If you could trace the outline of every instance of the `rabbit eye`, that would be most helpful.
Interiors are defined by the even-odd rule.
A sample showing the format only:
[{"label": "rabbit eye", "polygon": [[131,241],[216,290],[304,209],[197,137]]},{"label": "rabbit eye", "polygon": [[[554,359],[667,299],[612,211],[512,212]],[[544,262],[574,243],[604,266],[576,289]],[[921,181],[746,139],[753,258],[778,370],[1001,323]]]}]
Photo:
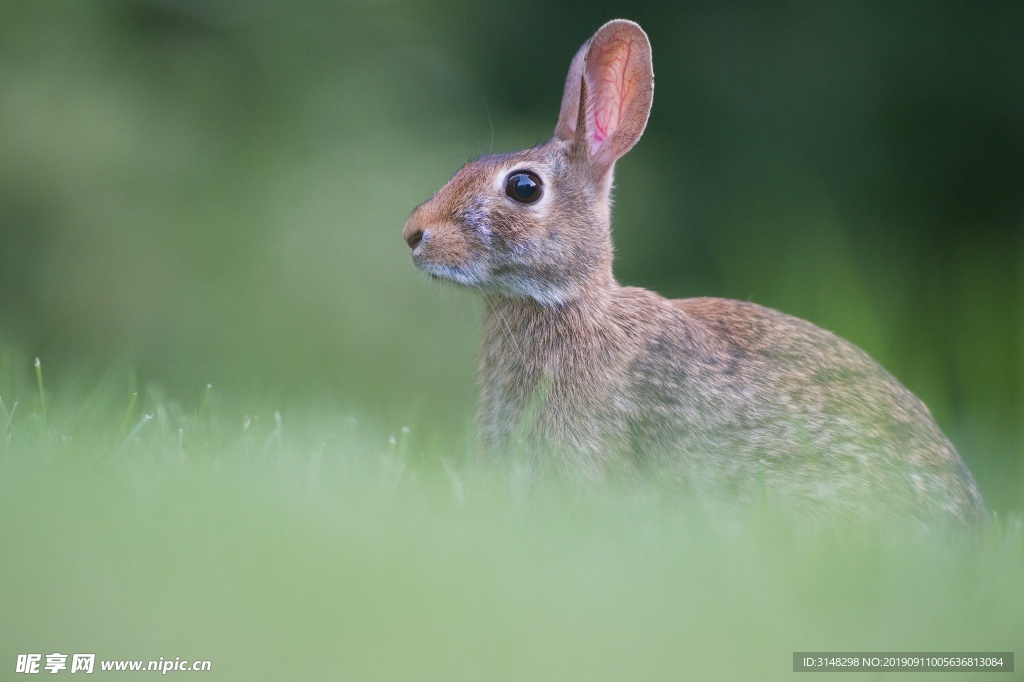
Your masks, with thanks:
[{"label": "rabbit eye", "polygon": [[527,204],[536,202],[541,197],[541,179],[535,174],[528,171],[515,171],[509,175],[506,181],[505,192],[508,197],[518,202]]}]

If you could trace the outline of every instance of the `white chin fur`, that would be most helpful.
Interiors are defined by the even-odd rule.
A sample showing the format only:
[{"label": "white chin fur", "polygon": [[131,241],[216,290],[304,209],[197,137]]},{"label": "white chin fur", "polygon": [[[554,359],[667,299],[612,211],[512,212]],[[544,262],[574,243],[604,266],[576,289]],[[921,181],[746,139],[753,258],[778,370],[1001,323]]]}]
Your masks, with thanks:
[{"label": "white chin fur", "polygon": [[504,275],[496,278],[491,289],[512,297],[532,299],[544,307],[557,307],[565,303],[569,297],[565,291],[551,284],[513,275]]},{"label": "white chin fur", "polygon": [[460,267],[428,263],[418,264],[421,269],[434,276],[452,281],[458,284],[469,287],[480,288],[485,286],[488,278],[479,266]]},{"label": "white chin fur", "polygon": [[428,263],[418,265],[422,269],[433,276],[488,293],[498,294],[512,298],[530,299],[545,307],[553,308],[562,305],[571,297],[568,292],[554,285],[515,275],[500,275],[496,277],[486,272],[478,265],[460,267]]}]

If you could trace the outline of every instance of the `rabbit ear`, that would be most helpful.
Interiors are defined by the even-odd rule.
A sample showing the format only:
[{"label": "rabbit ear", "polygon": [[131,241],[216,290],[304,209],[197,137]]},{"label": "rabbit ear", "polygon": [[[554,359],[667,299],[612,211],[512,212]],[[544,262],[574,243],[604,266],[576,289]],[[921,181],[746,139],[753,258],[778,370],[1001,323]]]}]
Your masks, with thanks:
[{"label": "rabbit ear", "polygon": [[592,40],[588,40],[579,49],[572,60],[565,83],[558,123],[555,132],[557,138],[567,141],[573,141],[579,115],[581,82],[585,61]]},{"label": "rabbit ear", "polygon": [[653,95],[653,71],[650,45],[646,35],[639,25],[626,20],[614,20],[602,26],[588,42],[584,44],[573,59],[566,81],[558,124],[555,133],[558,138],[579,143],[602,175],[639,140],[649,116]]}]

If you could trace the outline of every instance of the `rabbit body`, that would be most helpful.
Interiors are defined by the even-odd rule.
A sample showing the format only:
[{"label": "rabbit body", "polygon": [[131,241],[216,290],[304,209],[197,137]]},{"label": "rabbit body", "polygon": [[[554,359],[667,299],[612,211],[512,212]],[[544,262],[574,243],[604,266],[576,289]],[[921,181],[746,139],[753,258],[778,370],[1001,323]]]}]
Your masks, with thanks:
[{"label": "rabbit body", "polygon": [[802,513],[943,519],[972,524],[985,517],[984,506],[971,475],[922,402],[857,347],[810,323],[752,303],[712,298],[669,300],[643,289],[618,285],[612,274],[610,195],[614,162],[636,142],[645,127],[654,87],[649,42],[638,25],[618,19],[603,26],[572,60],[554,138],[534,149],[472,160],[411,216],[403,232],[418,266],[435,277],[480,290],[487,301],[478,370],[482,393],[477,422],[482,449],[496,458],[519,455],[535,468],[551,470],[574,481],[596,482],[657,472],[692,490],[714,489],[742,502],[766,496]]},{"label": "rabbit body", "polygon": [[490,300],[480,360],[481,404],[478,417],[481,438],[488,453],[521,452],[537,467],[587,482],[648,471],[669,475],[693,490],[724,492],[743,503],[766,498],[817,516],[943,518],[974,524],[984,516],[980,495],[965,465],[921,402],[859,348],[808,322],[748,302],[709,298],[670,301],[643,289],[618,286],[604,291],[599,299],[551,310],[513,299]]}]

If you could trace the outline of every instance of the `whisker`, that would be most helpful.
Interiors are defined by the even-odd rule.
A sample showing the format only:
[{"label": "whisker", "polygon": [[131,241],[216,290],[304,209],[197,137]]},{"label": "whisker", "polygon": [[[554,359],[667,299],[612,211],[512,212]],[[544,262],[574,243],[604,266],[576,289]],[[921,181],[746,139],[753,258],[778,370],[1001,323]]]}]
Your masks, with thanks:
[{"label": "whisker", "polygon": [[526,365],[527,361],[525,356],[519,347],[513,335],[510,327],[505,319],[491,303],[490,300],[486,302],[491,311],[501,323],[505,330],[507,337],[512,344],[524,365]]}]

